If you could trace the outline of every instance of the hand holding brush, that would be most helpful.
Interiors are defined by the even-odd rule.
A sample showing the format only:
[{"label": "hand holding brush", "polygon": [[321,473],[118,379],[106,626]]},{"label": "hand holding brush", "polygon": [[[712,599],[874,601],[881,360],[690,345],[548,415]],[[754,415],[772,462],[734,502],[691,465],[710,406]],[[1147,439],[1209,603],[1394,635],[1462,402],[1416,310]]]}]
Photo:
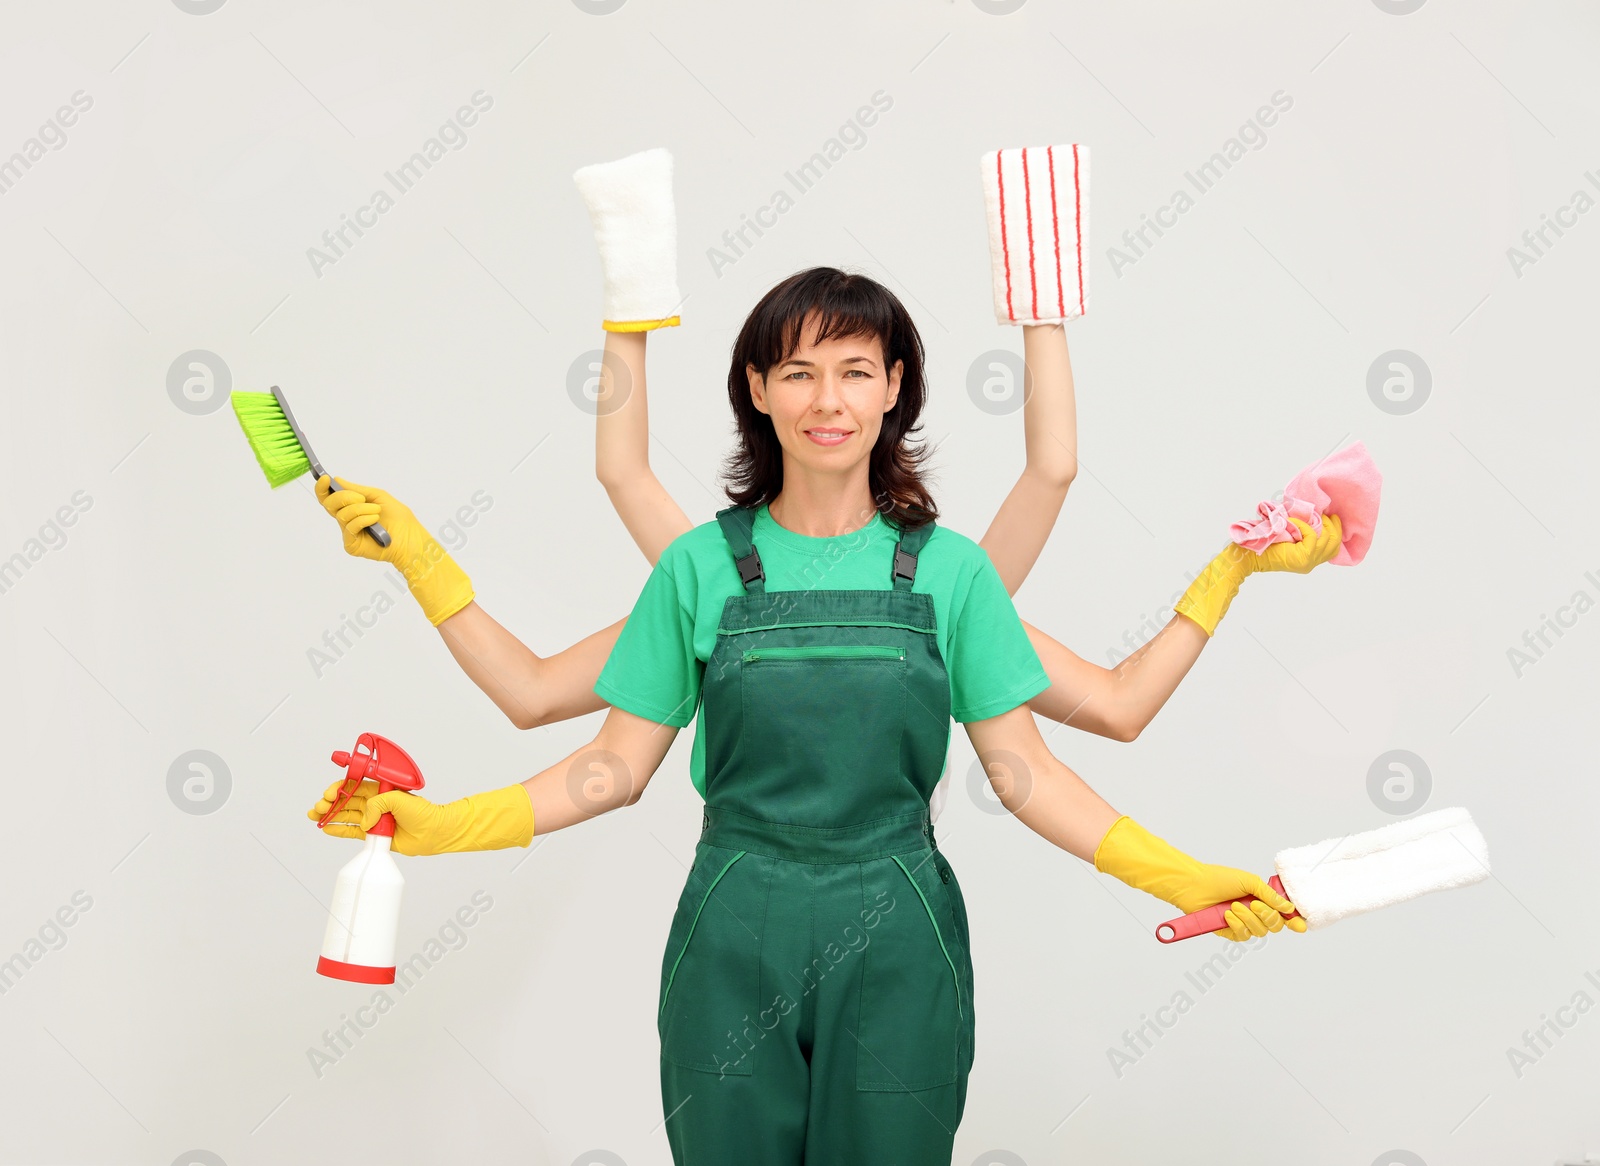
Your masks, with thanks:
[{"label": "hand holding brush", "polygon": [[[318,478],[314,491],[323,506],[340,524],[347,554],[390,563],[400,571],[425,614],[435,626],[470,603],[475,595],[469,578],[407,506],[382,489],[349,482],[338,485],[327,474]],[[366,535],[372,528],[383,529],[379,519],[387,521],[393,539],[380,550]]]},{"label": "hand holding brush", "polygon": [[381,490],[335,479],[321,466],[293,415],[281,390],[274,385],[269,393],[239,391],[230,394],[234,411],[269,484],[276,489],[309,471],[316,475],[315,494],[326,510],[340,522],[347,554],[391,563],[402,573],[414,598],[435,627],[471,602],[475,595],[469,578],[405,505]]}]

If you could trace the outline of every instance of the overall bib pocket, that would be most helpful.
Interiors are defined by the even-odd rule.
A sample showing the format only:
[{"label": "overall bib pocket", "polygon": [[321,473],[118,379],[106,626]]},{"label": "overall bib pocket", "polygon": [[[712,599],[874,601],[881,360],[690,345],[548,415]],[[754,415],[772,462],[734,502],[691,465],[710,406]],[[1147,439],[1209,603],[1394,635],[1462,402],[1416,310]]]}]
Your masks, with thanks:
[{"label": "overall bib pocket", "polygon": [[857,788],[900,773],[903,729],[906,721],[907,651],[892,644],[828,644],[755,646],[740,653],[744,746],[767,764],[801,765],[809,775],[808,785],[824,791]]},{"label": "overall bib pocket", "polygon": [[926,853],[886,858],[869,865],[865,878],[869,900],[881,887],[894,895],[894,909],[885,915],[864,955],[856,1061],[858,1091],[913,1091],[951,1084],[957,1080],[968,1008],[964,986],[965,951],[955,943],[952,918],[934,860]]},{"label": "overall bib pocket", "polygon": [[702,842],[679,900],[663,955],[657,1023],[663,1058],[681,1066],[734,1075],[751,1075],[753,1064],[723,1035],[730,1027],[736,1029],[757,1000],[761,929],[763,924],[765,880],[742,879],[731,873],[746,851],[725,849]]}]

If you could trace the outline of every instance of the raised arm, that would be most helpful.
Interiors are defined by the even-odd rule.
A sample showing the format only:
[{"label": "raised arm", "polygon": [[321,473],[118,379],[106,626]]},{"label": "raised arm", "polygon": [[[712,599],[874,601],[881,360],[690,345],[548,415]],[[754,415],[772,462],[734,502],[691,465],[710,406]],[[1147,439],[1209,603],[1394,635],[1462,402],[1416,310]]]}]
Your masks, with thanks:
[{"label": "raised arm", "polygon": [[1049,537],[1078,468],[1075,392],[1064,324],[1057,322],[1023,326],[1024,356],[1024,421],[1025,463],[1022,472],[980,541],[1010,593],[1014,595],[1028,574]]},{"label": "raised arm", "polygon": [[649,458],[649,435],[645,360],[648,331],[606,331],[596,415],[595,471],[617,514],[652,567],[666,546],[694,525],[652,471]]},{"label": "raised arm", "polygon": [[[1237,942],[1282,929],[1287,924],[1294,931],[1304,931],[1307,925],[1299,917],[1284,919],[1294,906],[1253,873],[1234,868],[1201,863],[1144,830],[1133,818],[1120,814],[1048,750],[1026,705],[964,726],[1000,801],[1016,818],[1046,840],[1128,884],[1153,895],[1185,914],[1219,903],[1235,901],[1225,915],[1229,927],[1213,933]],[[988,759],[1006,754],[1019,760],[991,764]],[[1242,900],[1252,896],[1261,901],[1245,905]]]},{"label": "raised arm", "polygon": [[646,367],[646,338],[650,332],[679,325],[682,301],[676,278],[676,218],[672,187],[673,161],[669,151],[658,147],[615,160],[582,167],[573,178],[589,214],[601,260],[605,291],[602,325],[606,332],[596,404],[596,474],[629,533],[653,567],[667,545],[693,525],[657,478],[650,467]]},{"label": "raised arm", "polygon": [[1020,477],[981,540],[1010,595],[1021,586],[1049,535],[1078,467],[1075,395],[1064,324],[1086,313],[1089,294],[1088,208],[1089,150],[1082,143],[990,151],[979,159],[991,263],[993,305],[997,323],[1022,327],[1024,350],[1024,417],[1026,461]]},{"label": "raised arm", "polygon": [[[1024,427],[1026,459],[1023,470],[980,542],[1013,596],[1031,570],[1051,532],[1078,467],[1075,390],[1064,324],[1024,325],[1025,372]],[[1035,713],[1119,741],[1133,741],[1153,718],[1192,667],[1210,636],[1191,619],[1175,616],[1158,634],[1111,669],[1092,664],[1032,624],[1023,623],[1052,685],[1028,703]]]},{"label": "raised arm", "polygon": [[[667,544],[692,525],[649,470],[644,354],[646,332],[678,323],[670,156],[661,149],[578,170],[573,176],[592,219],[606,277],[603,326],[606,332],[597,399],[596,473],[647,559],[654,564]],[[517,727],[530,728],[606,707],[592,688],[626,620],[620,620],[550,657],[540,657],[478,605],[469,579],[405,506],[383,491],[346,482],[347,489],[333,492],[326,476],[317,485],[318,498],[341,525],[347,553],[395,564],[458,665]],[[398,535],[389,548],[380,548],[361,532],[378,520]]]},{"label": "raised arm", "polygon": [[[1023,407],[1025,462],[1021,473],[980,541],[1009,593],[1015,596],[1049,537],[1078,468],[1075,388],[1064,321],[1086,311],[1083,214],[1087,204],[1088,148],[1078,145],[996,151],[982,157],[982,170],[997,322],[1022,325],[1024,353]],[[1040,629],[1024,623],[1052,685],[1029,703],[1034,711],[1082,729],[1119,740],[1132,740],[1162,705],[1195,660],[1205,638],[1198,628],[1171,627],[1135,655],[1116,671],[1090,664]],[[1038,232],[1033,229],[1035,190],[1047,197]]]}]

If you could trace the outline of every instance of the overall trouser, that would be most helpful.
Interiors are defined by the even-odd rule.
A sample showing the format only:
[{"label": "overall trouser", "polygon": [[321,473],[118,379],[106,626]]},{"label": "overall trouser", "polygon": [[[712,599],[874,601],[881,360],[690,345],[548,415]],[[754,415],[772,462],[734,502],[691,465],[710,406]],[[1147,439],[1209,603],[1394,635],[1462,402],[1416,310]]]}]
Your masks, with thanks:
[{"label": "overall trouser", "polygon": [[746,589],[726,601],[702,687],[706,801],[702,831],[664,952],[658,1016],[665,1128],[677,1166],[947,1166],[964,1105],[975,1037],[967,917],[955,873],[934,843],[928,805],[943,766],[950,733],[950,687],[937,642],[933,599],[911,590],[917,555],[933,524],[901,535],[889,586],[882,589],[768,591],[750,536],[754,510],[732,506],[717,515]]}]

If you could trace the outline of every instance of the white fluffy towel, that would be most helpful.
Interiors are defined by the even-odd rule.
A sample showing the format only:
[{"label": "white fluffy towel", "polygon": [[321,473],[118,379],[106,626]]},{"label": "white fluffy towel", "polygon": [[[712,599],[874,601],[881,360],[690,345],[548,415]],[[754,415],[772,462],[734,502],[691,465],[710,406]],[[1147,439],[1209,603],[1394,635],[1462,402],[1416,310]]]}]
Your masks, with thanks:
[{"label": "white fluffy towel", "polygon": [[981,160],[988,223],[996,316],[1000,324],[1031,324],[1061,322],[1085,314],[1089,293],[1088,147],[1080,143],[1054,146],[1003,149],[986,153]]},{"label": "white fluffy towel", "polygon": [[1435,891],[1467,886],[1489,877],[1490,871],[1486,842],[1466,809],[1458,807],[1440,810],[1340,839],[1279,851],[1274,862],[1287,894],[1310,930]]},{"label": "white fluffy towel", "polygon": [[601,257],[605,284],[604,320],[609,330],[637,330],[623,325],[653,324],[675,319],[681,299],[676,279],[676,227],[672,185],[673,159],[668,149],[657,147],[615,161],[582,167],[572,175],[590,215]]}]

